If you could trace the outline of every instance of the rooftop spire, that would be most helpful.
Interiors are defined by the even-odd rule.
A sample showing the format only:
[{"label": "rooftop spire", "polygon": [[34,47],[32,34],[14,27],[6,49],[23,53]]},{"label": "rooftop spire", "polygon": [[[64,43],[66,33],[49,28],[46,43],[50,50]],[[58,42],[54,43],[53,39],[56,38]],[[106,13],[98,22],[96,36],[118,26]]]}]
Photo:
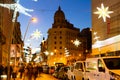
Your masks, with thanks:
[{"label": "rooftop spire", "polygon": [[62,11],[61,10],[61,7],[59,5],[58,10]]}]

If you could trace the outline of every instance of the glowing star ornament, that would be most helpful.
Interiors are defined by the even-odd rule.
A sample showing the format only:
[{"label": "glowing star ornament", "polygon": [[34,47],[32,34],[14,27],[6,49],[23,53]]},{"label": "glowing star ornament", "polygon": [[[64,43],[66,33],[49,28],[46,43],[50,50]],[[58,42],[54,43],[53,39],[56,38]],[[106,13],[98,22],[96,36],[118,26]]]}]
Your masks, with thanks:
[{"label": "glowing star ornament", "polygon": [[49,53],[50,52],[46,51],[44,52],[47,57],[49,54]]},{"label": "glowing star ornament", "polygon": [[34,9],[29,9],[25,8],[21,5],[19,4],[19,0],[17,0],[16,3],[10,4],[1,4],[0,2],[0,6],[6,8],[13,10],[14,10],[14,12],[12,22],[16,22],[15,21],[17,14],[17,12],[19,12],[23,14],[31,17],[31,15],[27,13],[27,11],[30,12],[34,11],[32,10]]},{"label": "glowing star ornament", "polygon": [[36,2],[39,0],[32,0]]},{"label": "glowing star ornament", "polygon": [[110,18],[109,14],[113,13],[113,11],[108,11],[109,7],[107,7],[105,8],[102,2],[101,7],[102,8],[97,7],[97,10],[99,11],[94,12],[94,14],[98,14],[100,16],[97,18],[101,18],[102,17],[104,22],[106,22],[106,19],[107,17]]},{"label": "glowing star ornament", "polygon": [[73,43],[74,45],[78,47],[81,43],[77,38]]},{"label": "glowing star ornament", "polygon": [[35,30],[33,34],[32,35],[33,40],[35,38],[36,39],[40,38],[42,34],[41,34],[40,30],[39,32],[37,28],[36,31]]}]

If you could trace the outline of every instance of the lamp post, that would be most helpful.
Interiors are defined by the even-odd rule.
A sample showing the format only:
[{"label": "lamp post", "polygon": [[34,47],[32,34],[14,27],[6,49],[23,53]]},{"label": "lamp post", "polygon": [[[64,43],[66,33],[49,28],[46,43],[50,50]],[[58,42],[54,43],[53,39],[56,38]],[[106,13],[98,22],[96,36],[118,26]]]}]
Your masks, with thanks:
[{"label": "lamp post", "polygon": [[36,22],[38,20],[35,18],[31,18],[28,23],[24,36],[23,41],[25,40],[27,32],[29,28],[31,22]]},{"label": "lamp post", "polygon": [[[25,33],[23,38],[23,43],[26,43],[24,41],[25,41],[26,35],[30,26],[30,23],[33,22],[37,22],[37,19],[33,17],[33,18],[30,19],[27,25]],[[23,51],[22,52],[23,48],[21,48],[21,49],[21,54]],[[23,46],[25,44],[21,45]]]}]

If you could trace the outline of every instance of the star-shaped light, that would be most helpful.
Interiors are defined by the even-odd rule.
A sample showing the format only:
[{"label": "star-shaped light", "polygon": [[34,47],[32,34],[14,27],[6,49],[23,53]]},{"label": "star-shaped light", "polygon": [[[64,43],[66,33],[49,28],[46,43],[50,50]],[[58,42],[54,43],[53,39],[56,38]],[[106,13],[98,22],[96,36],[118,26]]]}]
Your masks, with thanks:
[{"label": "star-shaped light", "polygon": [[49,54],[49,53],[50,52],[46,51],[44,52],[47,57]]},{"label": "star-shaped light", "polygon": [[109,7],[107,7],[105,8],[102,2],[100,9],[98,6],[97,9],[99,11],[94,12],[94,14],[98,14],[100,16],[97,18],[101,18],[102,17],[104,22],[106,22],[106,19],[107,17],[110,18],[109,14],[113,13],[113,11],[108,11]]},{"label": "star-shaped light", "polygon": [[39,0],[32,0],[36,2]]},{"label": "star-shaped light", "polygon": [[97,32],[95,32],[93,33],[95,37],[94,40],[96,40],[96,42],[98,42],[100,37],[98,35],[97,37]]},{"label": "star-shaped light", "polygon": [[41,34],[40,30],[39,32],[37,28],[36,31],[33,32],[32,36],[33,40],[35,38],[36,39],[40,38],[42,34]]},{"label": "star-shaped light", "polygon": [[77,38],[73,43],[74,45],[78,47],[81,43]]}]

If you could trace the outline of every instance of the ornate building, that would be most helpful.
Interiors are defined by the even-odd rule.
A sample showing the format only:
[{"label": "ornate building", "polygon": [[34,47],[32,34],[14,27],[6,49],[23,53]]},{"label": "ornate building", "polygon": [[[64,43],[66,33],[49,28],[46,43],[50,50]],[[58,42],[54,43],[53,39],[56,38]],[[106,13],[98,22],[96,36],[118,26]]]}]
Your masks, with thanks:
[{"label": "ornate building", "polygon": [[[47,47],[48,53],[49,51],[48,59],[48,63],[49,65],[53,65],[55,63],[62,63],[66,64],[71,60],[75,60],[80,59],[80,58],[83,53],[83,49],[80,45],[82,45],[80,44],[78,47],[73,44],[73,43],[77,38],[82,44],[81,40],[80,35],[80,31],[79,29],[74,27],[75,26],[66,20],[64,12],[62,11],[60,7],[59,7],[57,11],[55,12],[54,17],[54,23],[52,25],[52,29],[51,27],[48,31]],[[50,52],[55,53],[51,55],[50,53],[52,53]]]}]

